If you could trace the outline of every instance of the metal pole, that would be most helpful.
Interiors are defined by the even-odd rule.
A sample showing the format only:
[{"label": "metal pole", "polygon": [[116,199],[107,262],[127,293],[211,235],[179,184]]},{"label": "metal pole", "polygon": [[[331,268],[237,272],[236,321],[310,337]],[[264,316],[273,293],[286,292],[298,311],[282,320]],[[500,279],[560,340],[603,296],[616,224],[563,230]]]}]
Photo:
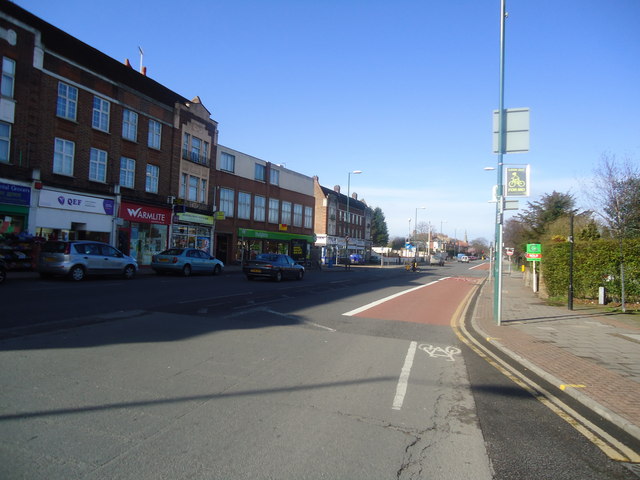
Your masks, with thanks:
[{"label": "metal pole", "polygon": [[345,269],[349,268],[350,259],[348,247],[349,237],[350,215],[349,211],[350,191],[350,182],[351,170],[348,174],[348,187],[346,209],[346,216],[347,214],[346,222],[345,245],[346,252],[345,253]]},{"label": "metal pole", "polygon": [[499,108],[498,154],[497,183],[497,187],[495,247],[495,253],[496,257],[495,266],[494,299],[494,320],[499,327],[501,325],[502,309],[502,256],[503,212],[504,201],[503,192],[503,156],[505,148],[504,142],[505,126],[504,98],[505,56],[505,29],[506,7],[506,0],[501,0],[500,37],[500,65]]},{"label": "metal pole", "polygon": [[568,310],[573,310],[573,296],[574,292],[573,285],[573,272],[574,238],[574,215],[572,211],[570,214],[570,227],[569,240],[570,244],[569,259],[569,279],[568,302]]}]

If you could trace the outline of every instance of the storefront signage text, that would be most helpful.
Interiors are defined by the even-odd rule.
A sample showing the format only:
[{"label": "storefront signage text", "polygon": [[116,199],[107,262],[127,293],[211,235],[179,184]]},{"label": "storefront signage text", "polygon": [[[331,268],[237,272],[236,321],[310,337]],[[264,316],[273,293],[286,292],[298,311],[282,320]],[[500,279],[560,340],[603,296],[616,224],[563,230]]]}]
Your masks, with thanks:
[{"label": "storefront signage text", "polygon": [[182,212],[176,214],[178,220],[182,222],[186,222],[202,224],[207,225],[213,225],[214,221],[213,216],[207,215],[198,214],[189,212]]},{"label": "storefront signage text", "polygon": [[0,183],[0,203],[16,205],[23,205],[27,206],[30,205],[30,198],[31,190],[29,187],[11,184]]},{"label": "storefront signage text", "polygon": [[110,215],[114,215],[114,207],[115,203],[113,199],[109,199],[72,194],[64,192],[43,189],[40,191],[39,206],[44,207],[52,208]]},{"label": "storefront signage text", "polygon": [[149,223],[166,225],[170,225],[171,213],[170,209],[163,209],[155,207],[139,205],[126,202],[122,202],[120,210],[120,217],[125,220],[135,222]]}]

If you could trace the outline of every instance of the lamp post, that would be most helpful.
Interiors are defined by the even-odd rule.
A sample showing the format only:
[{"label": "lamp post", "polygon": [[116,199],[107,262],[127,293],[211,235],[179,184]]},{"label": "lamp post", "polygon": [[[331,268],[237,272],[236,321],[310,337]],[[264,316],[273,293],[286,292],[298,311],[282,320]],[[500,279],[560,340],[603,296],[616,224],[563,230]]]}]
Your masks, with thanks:
[{"label": "lamp post", "polygon": [[419,208],[420,209],[426,209],[426,207],[422,206],[424,207],[416,207],[415,212],[415,222],[414,226],[415,236],[414,234],[416,245],[416,249],[415,258],[417,262],[418,254],[418,250],[419,250],[417,237],[418,233],[417,231],[418,221],[418,217],[417,217]]},{"label": "lamp post", "polygon": [[350,213],[349,209],[350,195],[350,178],[352,174],[360,174],[363,172],[360,170],[348,171],[348,188],[347,192],[346,213],[347,218],[346,219],[345,249],[346,249],[345,269],[348,269],[350,264],[350,257],[348,248],[350,229]]},{"label": "lamp post", "polygon": [[506,0],[501,0],[500,47],[500,68],[499,91],[499,117],[498,140],[497,186],[496,191],[496,215],[495,234],[494,297],[493,314],[494,320],[499,327],[501,325],[502,307],[502,247],[504,206],[503,183],[503,156],[505,148],[505,119],[504,102],[505,36]]}]

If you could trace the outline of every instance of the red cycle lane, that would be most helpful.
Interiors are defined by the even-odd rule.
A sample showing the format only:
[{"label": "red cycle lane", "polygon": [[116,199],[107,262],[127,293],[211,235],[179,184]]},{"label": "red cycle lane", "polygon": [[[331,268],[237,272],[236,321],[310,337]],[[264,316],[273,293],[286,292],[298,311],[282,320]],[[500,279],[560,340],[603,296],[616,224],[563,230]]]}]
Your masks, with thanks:
[{"label": "red cycle lane", "polygon": [[389,297],[378,302],[374,302],[370,308],[364,306],[346,315],[357,317],[409,322],[432,325],[450,325],[451,319],[459,305],[476,284],[480,283],[480,279],[465,277],[449,277],[423,286],[408,290],[402,294]]}]

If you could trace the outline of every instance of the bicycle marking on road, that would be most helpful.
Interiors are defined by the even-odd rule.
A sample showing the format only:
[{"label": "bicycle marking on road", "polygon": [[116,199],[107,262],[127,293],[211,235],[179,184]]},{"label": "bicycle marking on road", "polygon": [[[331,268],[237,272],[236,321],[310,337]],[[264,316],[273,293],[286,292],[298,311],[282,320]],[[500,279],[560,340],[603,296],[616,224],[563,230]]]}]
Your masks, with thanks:
[{"label": "bicycle marking on road", "polygon": [[408,385],[408,380],[413,363],[418,342],[412,341],[407,352],[398,382],[394,399],[392,406],[392,410],[399,410],[402,408]]},{"label": "bicycle marking on road", "polygon": [[436,347],[430,344],[421,344],[418,348],[433,358],[442,357],[446,357],[448,361],[455,361],[454,355],[458,355],[462,352],[458,347],[448,346],[444,348],[440,347]]}]

